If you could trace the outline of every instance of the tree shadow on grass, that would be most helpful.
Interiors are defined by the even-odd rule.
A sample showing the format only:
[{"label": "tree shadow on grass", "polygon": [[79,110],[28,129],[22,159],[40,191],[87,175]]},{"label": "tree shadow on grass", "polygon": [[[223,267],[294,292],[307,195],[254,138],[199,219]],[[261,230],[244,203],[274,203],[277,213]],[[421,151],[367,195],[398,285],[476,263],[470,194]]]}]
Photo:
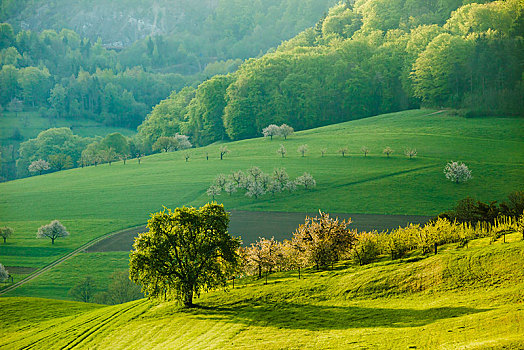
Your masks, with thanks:
[{"label": "tree shadow on grass", "polygon": [[251,326],[274,327],[290,329],[318,330],[384,327],[396,328],[424,326],[439,320],[457,317],[477,313],[489,311],[491,309],[478,309],[463,307],[445,307],[422,309],[407,309],[373,308],[354,306],[326,306],[292,303],[270,303],[258,305],[244,305],[225,307],[212,307],[200,306],[188,312],[195,317],[205,319],[228,319],[234,322],[240,322]]}]

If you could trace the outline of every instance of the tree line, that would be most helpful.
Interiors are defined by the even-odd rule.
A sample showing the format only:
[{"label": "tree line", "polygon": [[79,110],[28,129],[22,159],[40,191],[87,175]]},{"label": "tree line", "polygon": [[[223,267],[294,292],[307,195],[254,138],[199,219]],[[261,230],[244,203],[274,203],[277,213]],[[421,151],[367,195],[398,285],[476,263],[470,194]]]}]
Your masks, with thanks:
[{"label": "tree line", "polygon": [[176,92],[156,106],[138,130],[143,138],[150,139],[160,135],[169,136],[178,131],[191,136],[196,145],[203,145],[226,139],[235,140],[259,136],[268,125],[285,123],[300,130],[390,112],[423,106],[439,108],[456,108],[463,116],[504,115],[524,115],[523,55],[524,45],[522,38],[524,5],[518,0],[497,1],[464,5],[462,0],[443,2],[435,0],[414,3],[410,2],[378,0],[360,0],[355,3],[345,2],[334,7],[312,28],[307,29],[292,39],[281,44],[276,51],[244,62],[236,72],[211,78],[195,88],[189,88]]}]

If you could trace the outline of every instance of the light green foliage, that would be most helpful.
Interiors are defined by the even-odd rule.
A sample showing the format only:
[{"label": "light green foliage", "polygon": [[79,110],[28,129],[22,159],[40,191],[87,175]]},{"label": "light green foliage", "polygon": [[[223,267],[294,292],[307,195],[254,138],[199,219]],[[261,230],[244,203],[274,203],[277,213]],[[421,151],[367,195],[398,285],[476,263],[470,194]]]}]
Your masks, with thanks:
[{"label": "light green foliage", "polygon": [[324,269],[331,267],[340,260],[344,252],[351,250],[356,241],[355,232],[350,230],[348,226],[351,224],[351,220],[345,221],[341,221],[337,218],[331,218],[329,214],[319,211],[320,216],[314,217],[306,217],[305,223],[299,226],[294,233],[292,238],[293,246],[303,254],[309,266],[315,266],[317,270],[321,268]]},{"label": "light green foliage", "polygon": [[[228,139],[224,127],[222,116],[226,102],[225,98],[226,90],[232,80],[231,76],[216,76],[201,84],[197,89],[194,97],[187,108],[187,126],[184,128],[190,132],[191,139],[199,145],[205,145],[216,141]],[[176,115],[170,115],[171,117],[176,119]]]},{"label": "light green foliage", "polygon": [[68,155],[61,153],[57,153],[59,154],[53,154],[48,156],[49,162],[50,167],[55,170],[58,171],[71,168],[73,167],[73,161],[70,155]]},{"label": "light green foliage", "polygon": [[36,138],[21,143],[20,148],[20,157],[17,162],[17,166],[19,174],[27,174],[29,164],[33,161],[40,159],[48,160],[52,164],[51,158],[57,158],[54,165],[57,170],[73,166],[78,160],[82,151],[90,141],[88,138],[84,138],[73,134],[69,128],[51,128],[38,134]]},{"label": "light green foliage", "polygon": [[[268,125],[287,123],[299,130],[423,105],[466,108],[465,113],[473,116],[489,114],[522,115],[522,68],[518,63],[523,43],[518,20],[521,6],[516,0],[467,5],[452,13],[463,4],[457,0],[443,2],[434,0],[424,2],[396,0],[361,0],[354,5],[338,4],[313,28],[284,43],[275,51],[243,63],[237,72],[229,76],[221,122],[216,118],[217,131],[225,128],[228,138],[235,140],[259,136]],[[188,105],[195,107],[185,116],[197,121],[200,107],[207,99],[196,96]],[[224,89],[215,94],[222,110]],[[187,126],[193,130],[198,130],[198,123]],[[469,12],[476,15],[468,18]]]},{"label": "light green foliage", "polygon": [[151,147],[156,140],[161,136],[172,136],[181,131],[181,125],[185,118],[185,114],[187,113],[187,106],[195,94],[195,90],[191,88],[183,88],[179,93],[173,92],[170,97],[170,98],[160,102],[146,119],[138,128],[138,137],[142,139],[147,146]]},{"label": "light green foliage", "polygon": [[202,290],[209,290],[216,287],[225,285],[228,277],[239,262],[237,251],[241,241],[232,237],[226,231],[229,223],[229,215],[224,209],[223,205],[212,203],[197,209],[184,207],[152,214],[151,218],[148,222],[148,232],[140,234],[133,245],[134,250],[130,253],[130,278],[135,282],[142,285],[142,291],[149,297],[166,300],[178,299],[187,307],[193,307],[193,295],[199,295]]},{"label": "light green foliage", "polygon": [[382,251],[382,247],[379,241],[379,236],[377,232],[363,232],[356,234],[356,242],[354,247],[350,252],[352,260],[356,261],[360,265],[365,265],[373,262],[381,255]]},{"label": "light green foliage", "polygon": [[47,68],[41,69],[34,67],[27,67],[19,70],[18,81],[21,91],[25,103],[34,107],[46,102],[49,94],[50,84],[50,74]]},{"label": "light green foliage", "polygon": [[441,104],[446,102],[452,94],[457,93],[465,84],[463,72],[466,68],[466,59],[471,56],[473,48],[472,42],[460,37],[447,34],[441,34],[428,44],[426,50],[419,55],[413,67],[414,93],[424,101],[435,104]]}]

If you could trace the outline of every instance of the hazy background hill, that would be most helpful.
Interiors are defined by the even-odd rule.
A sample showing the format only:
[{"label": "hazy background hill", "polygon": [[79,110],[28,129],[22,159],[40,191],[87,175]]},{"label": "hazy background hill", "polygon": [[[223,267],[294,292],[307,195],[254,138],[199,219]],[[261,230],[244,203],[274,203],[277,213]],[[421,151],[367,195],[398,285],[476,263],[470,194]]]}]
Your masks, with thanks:
[{"label": "hazy background hill", "polygon": [[[122,64],[128,67],[152,63],[153,67],[173,72],[192,73],[203,70],[209,62],[233,58],[246,58],[256,56],[314,24],[331,5],[336,4],[336,0],[308,0],[304,1],[292,0],[173,0],[119,0],[115,1],[87,0],[68,1],[64,0],[47,1],[35,0],[7,0],[2,2],[1,21],[9,22],[17,29],[40,31],[47,29],[58,31],[64,28],[73,30],[81,36],[94,41],[101,37],[103,46],[119,50],[126,49],[121,55]],[[149,49],[156,57],[152,58],[142,54]]]}]

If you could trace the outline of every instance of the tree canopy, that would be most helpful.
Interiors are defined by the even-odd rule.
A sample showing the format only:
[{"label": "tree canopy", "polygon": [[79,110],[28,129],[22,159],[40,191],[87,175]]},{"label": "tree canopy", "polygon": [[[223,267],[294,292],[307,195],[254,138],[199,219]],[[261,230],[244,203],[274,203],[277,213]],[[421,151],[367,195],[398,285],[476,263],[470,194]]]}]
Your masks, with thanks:
[{"label": "tree canopy", "polygon": [[168,209],[152,214],[147,226],[150,231],[140,234],[135,240],[130,257],[130,278],[136,283],[142,285],[142,291],[151,298],[168,299],[176,299],[182,302],[187,307],[193,306],[193,296],[198,295],[201,291],[224,285],[231,274],[239,263],[239,256],[237,252],[241,240],[231,237],[227,232],[229,221],[229,214],[225,211],[223,206],[215,203],[209,203],[198,209],[184,207],[173,210]]}]

